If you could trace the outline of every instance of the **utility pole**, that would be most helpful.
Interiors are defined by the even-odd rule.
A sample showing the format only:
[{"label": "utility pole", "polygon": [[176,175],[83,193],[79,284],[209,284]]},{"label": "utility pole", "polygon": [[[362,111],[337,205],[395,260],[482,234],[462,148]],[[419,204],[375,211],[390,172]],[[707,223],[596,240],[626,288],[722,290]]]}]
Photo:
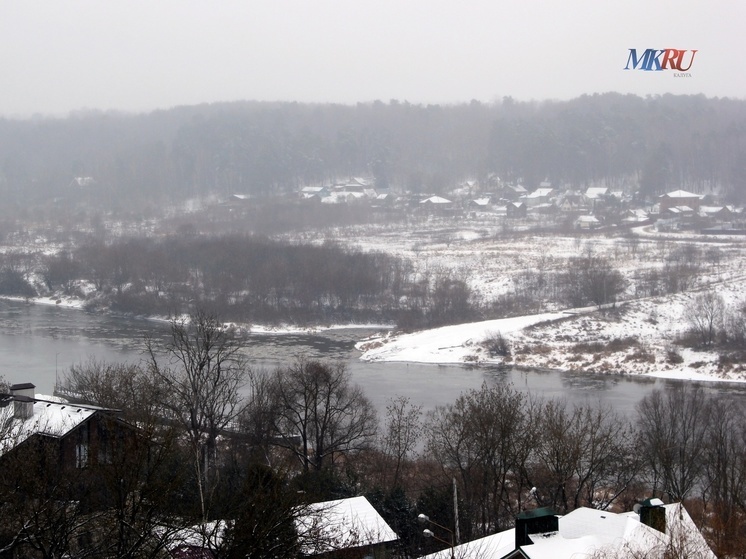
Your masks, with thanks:
[{"label": "utility pole", "polygon": [[459,522],[458,507],[457,490],[456,479],[454,475],[453,480],[453,496],[454,518],[454,525],[455,545],[460,545],[460,537]]}]

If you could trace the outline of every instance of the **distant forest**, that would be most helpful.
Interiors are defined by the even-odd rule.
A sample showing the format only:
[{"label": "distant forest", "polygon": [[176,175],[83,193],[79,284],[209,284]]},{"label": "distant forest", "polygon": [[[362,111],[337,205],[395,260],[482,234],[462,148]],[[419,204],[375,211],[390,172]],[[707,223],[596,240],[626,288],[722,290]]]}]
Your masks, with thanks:
[{"label": "distant forest", "polygon": [[[360,175],[373,177],[377,188],[393,187],[417,193],[441,193],[465,179],[516,181],[531,189],[545,180],[579,189],[591,184],[638,189],[643,197],[679,188],[700,192],[718,187],[731,203],[746,202],[746,100],[667,95],[646,98],[611,93],[584,96],[568,101],[521,102],[508,98],[489,104],[475,102],[457,105],[418,105],[393,100],[352,105],[244,102],[181,107],[139,115],[83,111],[62,119],[0,120],[0,187],[6,212],[46,204],[81,204],[108,210],[148,208],[206,194],[272,196],[297,190],[300,186]],[[91,177],[91,181],[75,181],[75,177]]]}]

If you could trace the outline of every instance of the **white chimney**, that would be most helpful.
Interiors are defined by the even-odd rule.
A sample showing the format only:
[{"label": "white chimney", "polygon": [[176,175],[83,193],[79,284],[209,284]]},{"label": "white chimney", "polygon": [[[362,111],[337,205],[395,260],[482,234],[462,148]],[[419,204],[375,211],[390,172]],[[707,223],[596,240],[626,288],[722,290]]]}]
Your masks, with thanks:
[{"label": "white chimney", "polygon": [[20,384],[15,384],[10,387],[10,391],[14,401],[14,417],[20,419],[27,419],[33,416],[34,395],[35,386],[31,383],[24,383]]}]

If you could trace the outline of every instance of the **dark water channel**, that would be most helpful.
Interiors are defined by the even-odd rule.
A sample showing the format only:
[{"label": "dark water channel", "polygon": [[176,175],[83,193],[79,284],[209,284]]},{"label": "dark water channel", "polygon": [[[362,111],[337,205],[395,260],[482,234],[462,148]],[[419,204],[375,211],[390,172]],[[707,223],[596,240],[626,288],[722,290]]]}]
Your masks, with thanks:
[{"label": "dark water channel", "polygon": [[[665,388],[677,382],[642,377],[597,375],[584,373],[393,363],[367,363],[359,361],[353,344],[370,332],[358,329],[330,330],[318,335],[252,335],[247,338],[252,366],[270,370],[288,363],[301,354],[314,358],[345,360],[354,380],[382,411],[390,397],[404,395],[427,410],[453,401],[462,391],[478,387],[483,383],[512,383],[515,388],[540,396],[565,398],[570,402],[605,403],[624,415],[633,413],[636,403],[655,388]],[[106,316],[52,306],[0,300],[0,375],[10,382],[34,382],[39,393],[52,394],[56,376],[62,377],[72,364],[82,363],[91,358],[115,362],[136,362],[140,360],[144,337],[166,337],[168,324],[147,320]],[[706,383],[707,390],[746,400],[746,385],[729,383]]]}]

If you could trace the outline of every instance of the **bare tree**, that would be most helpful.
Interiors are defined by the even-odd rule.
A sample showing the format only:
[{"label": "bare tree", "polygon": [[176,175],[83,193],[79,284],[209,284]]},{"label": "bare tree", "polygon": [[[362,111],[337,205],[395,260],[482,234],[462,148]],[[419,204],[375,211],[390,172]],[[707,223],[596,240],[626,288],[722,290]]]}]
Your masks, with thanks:
[{"label": "bare tree", "polygon": [[498,528],[512,525],[515,513],[520,510],[523,496],[521,491],[529,458],[533,450],[536,434],[532,402],[522,393],[509,386],[500,385],[492,387],[484,385],[478,390],[473,390],[461,395],[454,404],[439,407],[429,414],[427,428],[427,452],[442,469],[444,484],[450,482],[455,475],[460,484],[459,494],[464,503],[463,514],[471,519],[471,526],[463,526],[466,537],[488,534]]},{"label": "bare tree", "polygon": [[292,366],[275,371],[272,381],[272,391],[274,406],[274,427],[276,434],[275,443],[289,450],[298,458],[304,471],[321,470],[329,463],[334,463],[335,457],[355,451],[369,448],[376,436],[377,420],[375,409],[359,387],[351,383],[350,375],[343,364],[331,364],[306,359],[301,357]]},{"label": "bare tree", "polygon": [[623,275],[606,259],[593,255],[590,251],[585,256],[570,259],[567,271],[564,275],[564,293],[566,301],[573,306],[580,306],[590,302],[600,307],[604,304],[616,302],[617,298],[626,289],[627,283]]},{"label": "bare tree", "polygon": [[111,363],[91,358],[85,362],[72,365],[60,383],[55,388],[58,393],[73,400],[108,408],[120,410],[124,417],[135,422],[145,421],[152,422],[156,416],[163,413],[159,403],[163,398],[157,379],[147,374],[146,370],[138,364],[126,363]]},{"label": "bare tree", "polygon": [[705,473],[706,500],[712,508],[710,512],[709,533],[713,545],[719,556],[735,556],[736,552],[746,550],[746,537],[743,530],[743,512],[746,506],[746,423],[742,407],[733,399],[717,398],[712,401],[712,419],[707,439],[704,463]]},{"label": "bare tree", "polygon": [[561,512],[567,512],[581,506],[595,506],[605,508],[613,504],[628,487],[639,472],[639,461],[636,457],[631,426],[624,421],[609,409],[587,405],[577,405],[569,409],[566,403],[560,400],[548,400],[541,410],[536,445],[536,464],[531,481],[531,486],[536,488],[534,494],[541,505],[549,506]]},{"label": "bare tree", "polygon": [[648,467],[653,476],[652,483],[654,493],[658,491],[664,493],[673,501],[680,501],[689,496],[702,479],[710,424],[711,410],[710,400],[706,397],[701,387],[689,385],[676,385],[664,391],[655,390],[640,401],[637,407],[640,444],[642,454],[648,463]]},{"label": "bare tree", "polygon": [[728,307],[725,313],[724,328],[727,338],[729,344],[741,349],[746,347],[746,306],[742,303],[738,303]]},{"label": "bare tree", "polygon": [[399,486],[401,479],[401,472],[406,462],[416,450],[421,441],[420,439],[423,429],[420,419],[422,415],[422,407],[411,403],[409,398],[402,396],[390,399],[386,409],[386,424],[381,443],[384,454],[393,462],[393,476],[388,485],[393,488]]},{"label": "bare tree", "polygon": [[234,424],[241,412],[244,403],[241,391],[247,381],[247,369],[241,341],[232,337],[224,328],[215,316],[200,310],[185,319],[172,321],[169,341],[161,348],[151,339],[147,340],[147,353],[149,357],[149,371],[162,386],[162,405],[172,418],[184,428],[192,451],[203,519],[207,519],[207,501],[216,484],[217,437]]},{"label": "bare tree", "polygon": [[718,330],[722,326],[725,312],[725,305],[721,296],[713,291],[707,291],[702,293],[698,294],[685,305],[685,318],[693,332],[697,335],[703,346],[710,346],[715,342]]}]

